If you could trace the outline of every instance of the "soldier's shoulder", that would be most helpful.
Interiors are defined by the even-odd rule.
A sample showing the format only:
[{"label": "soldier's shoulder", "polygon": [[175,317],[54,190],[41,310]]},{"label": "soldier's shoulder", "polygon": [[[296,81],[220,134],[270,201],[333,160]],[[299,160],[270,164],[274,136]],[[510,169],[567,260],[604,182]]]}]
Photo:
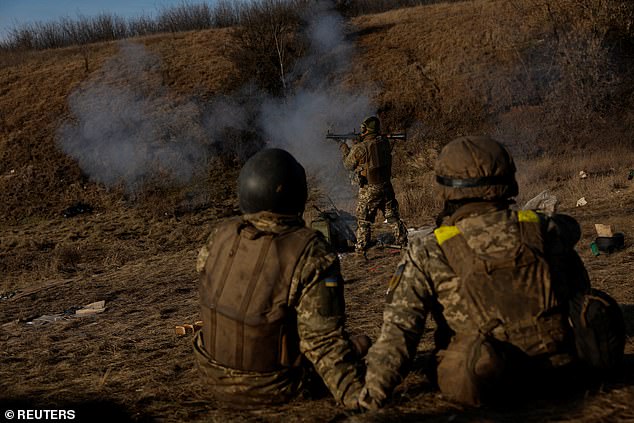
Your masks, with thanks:
[{"label": "soldier's shoulder", "polygon": [[360,142],[353,144],[351,148],[350,149],[350,153],[348,154],[358,155],[356,154],[361,154],[365,153],[365,146],[363,142]]},{"label": "soldier's shoulder", "polygon": [[434,232],[435,228],[431,226],[426,227],[422,227],[418,229],[408,231],[408,239],[410,245],[414,245],[421,246],[427,243],[435,242],[435,236]]},{"label": "soldier's shoulder", "polygon": [[335,254],[333,247],[330,244],[321,232],[312,228],[306,227],[302,229],[304,233],[309,239],[307,246],[307,250],[313,255],[320,255]]},{"label": "soldier's shoulder", "polygon": [[435,233],[435,228],[429,227],[421,230],[412,232],[408,236],[408,251],[412,257],[426,257],[432,255],[439,251],[438,239]]},{"label": "soldier's shoulder", "polygon": [[241,218],[237,216],[233,216],[235,217],[223,218],[218,220],[208,225],[207,230],[209,234],[206,239],[205,246],[212,244],[215,237],[220,231],[224,229],[232,226],[236,226],[241,220]]},{"label": "soldier's shoulder", "polygon": [[197,257],[196,266],[197,272],[201,272],[204,268],[207,259],[211,251],[211,248],[219,231],[229,227],[238,225],[242,218],[236,215],[235,217],[225,218],[219,220],[210,225],[208,229],[209,233],[205,242],[200,249]]},{"label": "soldier's shoulder", "polygon": [[244,221],[242,216],[233,216],[229,217],[222,218],[210,225],[211,233],[216,233],[220,230],[233,226],[237,226]]}]

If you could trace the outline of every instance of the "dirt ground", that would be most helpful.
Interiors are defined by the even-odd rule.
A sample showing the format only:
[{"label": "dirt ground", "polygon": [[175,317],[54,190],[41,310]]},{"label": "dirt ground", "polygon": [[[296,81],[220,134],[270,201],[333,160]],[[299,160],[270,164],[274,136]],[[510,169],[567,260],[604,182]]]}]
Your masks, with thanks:
[{"label": "dirt ground", "polygon": [[[198,320],[196,276],[194,266],[197,249],[219,216],[236,213],[229,196],[225,206],[175,218],[170,216],[152,220],[128,210],[128,217],[100,212],[15,226],[2,231],[2,240],[21,239],[33,245],[54,244],[65,239],[78,239],[89,232],[107,245],[110,239],[123,252],[127,243],[131,257],[107,261],[93,260],[91,267],[80,269],[67,278],[42,279],[25,284],[3,283],[3,298],[0,302],[0,396],[2,409],[45,408],[75,409],[81,421],[275,421],[281,419],[288,421],[481,421],[634,421],[634,293],[630,273],[634,259],[634,245],[626,237],[626,249],[609,255],[592,256],[588,246],[593,237],[592,223],[607,219],[616,219],[621,228],[631,228],[634,199],[630,192],[616,211],[609,202],[566,211],[580,220],[585,233],[578,249],[587,266],[595,286],[609,292],[621,303],[627,320],[628,339],[624,367],[618,375],[591,389],[534,399],[523,405],[485,409],[463,409],[442,399],[431,387],[424,375],[427,365],[425,351],[431,347],[429,333],[423,341],[412,372],[400,387],[393,403],[381,412],[356,415],[345,414],[330,398],[300,398],[290,404],[261,410],[230,410],[207,398],[194,368],[190,336],[176,337],[173,326]],[[341,256],[344,277],[347,281],[346,296],[349,317],[348,328],[351,333],[365,333],[375,339],[380,332],[385,286],[400,257],[400,250],[374,248],[369,254],[368,261],[346,254]],[[38,325],[28,323],[38,316],[72,311],[76,308],[98,300],[106,300],[106,310],[101,314]],[[141,253],[146,243],[151,254]],[[97,257],[99,252],[80,251]]]}]

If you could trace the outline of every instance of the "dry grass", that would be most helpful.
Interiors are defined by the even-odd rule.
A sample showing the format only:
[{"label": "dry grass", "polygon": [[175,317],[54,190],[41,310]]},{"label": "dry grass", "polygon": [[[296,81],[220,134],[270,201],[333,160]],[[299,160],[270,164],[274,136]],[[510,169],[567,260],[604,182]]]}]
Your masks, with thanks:
[{"label": "dry grass", "polygon": [[[437,396],[422,375],[425,365],[417,362],[414,373],[401,385],[396,401],[384,412],[348,417],[330,399],[298,400],[288,405],[257,411],[229,411],[206,396],[192,362],[190,339],[173,336],[173,326],[198,319],[194,265],[196,251],[218,219],[238,213],[234,186],[238,168],[231,159],[210,161],[208,174],[186,187],[153,187],[132,197],[116,187],[109,190],[87,179],[75,162],[58,151],[54,138],[58,125],[69,118],[67,96],[84,81],[97,75],[101,66],[118,52],[117,44],[106,43],[77,48],[0,56],[0,292],[19,291],[13,299],[0,300],[0,324],[21,320],[0,328],[0,402],[14,401],[24,406],[73,405],[88,419],[99,414],[113,421],[154,419],[166,421],[388,421],[632,421],[634,341],[628,339],[626,367],[622,375],[596,391],[556,399],[546,398],[519,408],[467,410],[453,406]],[[584,233],[578,249],[596,286],[609,292],[624,305],[630,337],[634,332],[634,293],[630,279],[634,253],[630,237],[634,199],[627,171],[633,167],[630,127],[634,119],[627,95],[607,107],[575,102],[574,114],[588,118],[586,125],[561,125],[567,136],[557,136],[556,120],[569,110],[554,97],[540,96],[552,81],[536,78],[545,69],[528,65],[538,52],[554,26],[536,10],[516,9],[518,2],[480,0],[437,4],[354,19],[355,40],[361,50],[355,58],[348,82],[364,89],[371,85],[388,131],[408,128],[409,141],[395,146],[395,189],[405,221],[412,227],[431,222],[440,205],[433,191],[433,162],[443,144],[462,133],[491,133],[509,145],[517,159],[521,203],[548,187],[559,197],[562,209],[579,220]],[[231,30],[212,30],[138,39],[161,58],[158,88],[167,88],[179,99],[208,99],[242,85],[227,54],[232,44]],[[390,250],[371,250],[369,263],[347,256],[342,259],[351,332],[379,335],[386,283],[400,257]],[[592,256],[587,245],[594,237],[593,223],[611,223],[626,232],[626,250],[610,255]],[[24,322],[43,314],[57,313],[101,299],[108,301],[105,314],[36,328]],[[94,212],[65,220],[61,211],[81,200],[92,205]],[[604,84],[598,95],[628,84],[623,72],[618,85]],[[589,201],[586,207],[573,207],[581,195]],[[547,4],[564,6],[571,3],[553,0]],[[580,169],[588,173],[588,179],[578,179]],[[577,99],[595,91],[579,90]],[[421,348],[430,346],[428,333]],[[311,201],[323,200],[313,191]]]},{"label": "dry grass", "polygon": [[[115,43],[92,44],[88,53],[88,73],[84,66],[84,53],[80,47],[71,47],[60,50],[23,53],[18,58],[12,53],[0,67],[0,116],[0,213],[6,222],[27,219],[32,216],[51,216],[80,200],[107,208],[115,206],[121,199],[121,191],[105,192],[102,186],[91,183],[73,160],[61,153],[56,144],[57,127],[69,119],[68,97],[82,82],[99,74],[102,65],[119,51]],[[231,62],[225,55],[226,47],[230,42],[229,30],[211,30],[181,34],[174,37],[150,37],[143,40],[148,49],[164,57],[158,87],[168,87],[177,95],[208,97],[232,88],[235,84]],[[127,81],[116,81],[123,85]]]},{"label": "dry grass", "polygon": [[427,127],[432,138],[447,140],[459,135],[486,133],[495,133],[518,144],[532,144],[551,150],[554,139],[559,144],[593,144],[608,131],[621,130],[631,126],[630,105],[632,56],[628,49],[631,44],[631,7],[622,2],[593,1],[589,2],[521,2],[499,1],[445,3],[362,17],[354,20],[362,52],[356,62],[352,84],[363,86],[377,83],[381,90],[376,99],[385,122],[396,127],[418,121]]},{"label": "dry grass", "polygon": [[[634,162],[631,152],[631,147],[627,142],[601,150],[582,152],[574,152],[570,154],[548,155],[538,158],[518,160],[518,180],[520,187],[520,196],[517,201],[522,204],[545,189],[548,189],[558,197],[561,206],[565,208],[575,207],[577,200],[584,196],[588,202],[604,201],[615,202],[614,206],[618,206],[620,197],[632,195],[632,182],[627,179],[630,169],[634,169]],[[579,176],[582,171],[587,175],[586,179]]]}]

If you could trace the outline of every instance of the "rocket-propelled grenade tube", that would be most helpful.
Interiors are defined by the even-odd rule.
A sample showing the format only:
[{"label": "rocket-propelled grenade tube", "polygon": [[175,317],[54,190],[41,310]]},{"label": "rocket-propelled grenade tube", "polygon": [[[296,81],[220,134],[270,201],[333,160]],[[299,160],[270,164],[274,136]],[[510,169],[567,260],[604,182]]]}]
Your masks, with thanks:
[{"label": "rocket-propelled grenade tube", "polygon": [[[344,142],[347,140],[359,140],[361,134],[356,132],[340,134],[330,133],[332,132],[328,131],[325,138],[333,140],[340,142]],[[401,133],[397,133],[381,134],[381,136],[387,139],[392,140],[401,140],[406,141],[407,137],[406,131]]]}]

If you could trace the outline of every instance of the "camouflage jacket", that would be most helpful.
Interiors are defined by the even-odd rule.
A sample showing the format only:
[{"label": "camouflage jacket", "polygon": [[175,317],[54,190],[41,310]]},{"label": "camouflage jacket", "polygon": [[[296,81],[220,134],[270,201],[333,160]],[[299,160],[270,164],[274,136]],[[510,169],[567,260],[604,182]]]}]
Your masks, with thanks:
[{"label": "camouflage jacket", "polygon": [[[442,310],[438,302],[439,292],[452,292],[459,279],[450,266],[433,233],[426,236],[412,239],[390,283],[383,319],[381,335],[368,354],[365,387],[361,400],[362,405],[371,408],[380,406],[406,374],[408,366],[416,352],[428,314]],[[551,218],[542,215],[541,220],[545,238],[545,255],[559,285],[555,288],[556,294],[564,298],[589,287],[588,277],[582,262],[573,248],[580,236],[579,226],[571,217],[556,215]],[[505,236],[500,226],[501,214],[512,213],[507,209],[501,209],[490,203],[477,203],[464,206],[446,220],[443,224],[452,225],[469,218],[471,223],[486,229],[479,238],[481,243],[496,244],[500,248],[504,248]],[[445,314],[451,309],[454,314],[462,309],[458,298],[445,297]]]},{"label": "camouflage jacket", "polygon": [[344,155],[343,162],[345,168],[354,173],[360,186],[365,186],[368,182],[368,167],[372,159],[369,157],[370,153],[368,149],[369,143],[373,141],[380,141],[388,144],[380,157],[373,160],[383,160],[385,165],[387,174],[382,182],[388,182],[391,175],[391,158],[389,141],[372,134],[365,136],[360,142],[356,143],[350,148],[346,146],[341,148]]},{"label": "camouflage jacket", "polygon": [[[345,321],[345,305],[343,295],[343,280],[340,273],[340,265],[337,255],[322,237],[316,237],[307,246],[293,273],[288,303],[296,312],[301,354],[311,363],[336,400],[347,408],[357,408],[357,401],[361,386],[362,363],[356,358],[344,327]],[[294,368],[268,373],[249,372],[223,367],[208,356],[197,336],[194,347],[199,367],[210,387],[219,397],[230,398],[232,394],[263,399],[267,402],[281,402],[292,398],[301,388],[302,370]],[[260,230],[276,233],[288,231],[289,227],[304,226],[303,220],[297,217],[281,216],[266,212],[243,216]],[[197,262],[197,271],[202,271],[209,254],[210,246],[214,241],[214,231],[200,251]]]}]

